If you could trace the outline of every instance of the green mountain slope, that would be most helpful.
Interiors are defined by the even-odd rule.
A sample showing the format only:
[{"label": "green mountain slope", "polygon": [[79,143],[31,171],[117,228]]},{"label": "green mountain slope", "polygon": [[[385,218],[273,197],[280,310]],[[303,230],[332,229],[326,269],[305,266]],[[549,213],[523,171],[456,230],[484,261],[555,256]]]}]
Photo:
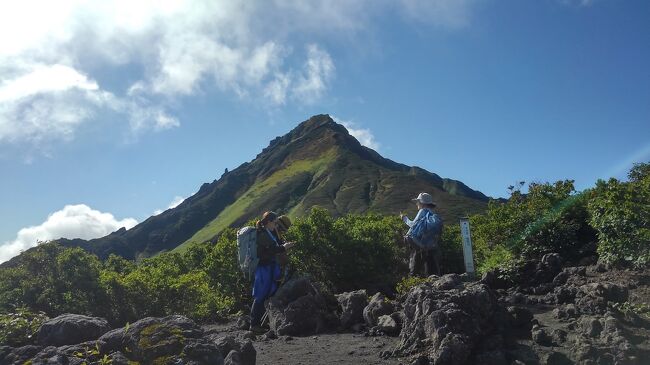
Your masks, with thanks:
[{"label": "green mountain slope", "polygon": [[488,198],[480,192],[472,190],[460,181],[445,179],[420,168],[403,165],[384,158],[374,151],[361,145],[343,126],[336,123],[327,115],[317,115],[302,123],[286,135],[276,138],[252,161],[224,174],[220,179],[202,185],[198,192],[176,207],[148,219],[129,230],[122,229],[104,237],[88,241],[60,239],[60,243],[69,246],[80,246],[103,257],[113,253],[129,258],[148,257],[164,250],[183,249],[195,242],[202,242],[214,239],[225,227],[242,225],[267,210],[274,210],[295,217],[303,215],[315,206],[321,206],[336,215],[374,211],[384,214],[396,214],[401,211],[414,212],[412,198],[422,191],[430,192],[438,204],[438,210],[445,220],[452,221],[463,215],[480,212],[486,208]]}]

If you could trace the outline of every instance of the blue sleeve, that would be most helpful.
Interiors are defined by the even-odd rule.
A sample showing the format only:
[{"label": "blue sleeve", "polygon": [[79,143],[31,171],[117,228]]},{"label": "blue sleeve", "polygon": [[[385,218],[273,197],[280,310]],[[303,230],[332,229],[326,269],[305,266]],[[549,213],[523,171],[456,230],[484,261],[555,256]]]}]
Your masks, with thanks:
[{"label": "blue sleeve", "polygon": [[411,221],[407,216],[404,216],[403,219],[404,223],[408,225],[409,227],[413,227],[413,226],[418,220],[423,218],[426,212],[425,213],[425,209],[420,209],[417,214],[415,218]]}]

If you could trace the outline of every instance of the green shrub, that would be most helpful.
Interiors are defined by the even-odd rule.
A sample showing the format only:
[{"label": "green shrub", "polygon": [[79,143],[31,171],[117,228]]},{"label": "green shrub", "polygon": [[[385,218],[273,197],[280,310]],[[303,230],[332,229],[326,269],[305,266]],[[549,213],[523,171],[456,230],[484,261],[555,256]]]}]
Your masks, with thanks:
[{"label": "green shrub", "polygon": [[396,291],[399,296],[403,296],[407,294],[412,288],[423,283],[430,282],[430,278],[422,278],[418,277],[406,276],[399,281],[396,286]]},{"label": "green shrub", "polygon": [[25,308],[18,308],[14,313],[6,313],[0,314],[0,346],[4,346],[18,347],[33,344],[35,343],[35,336],[42,323],[49,318],[42,312],[34,313]]},{"label": "green shrub", "polygon": [[441,259],[440,257],[441,273],[461,273],[465,272],[464,260],[463,255],[462,240],[460,230],[460,225],[454,222],[446,222],[444,228],[442,238],[440,244],[440,251]]},{"label": "green shrub", "polygon": [[363,216],[349,215],[335,219],[324,209],[314,208],[306,219],[297,219],[287,234],[288,240],[298,242],[290,254],[292,265],[300,271],[310,274],[313,280],[323,283],[336,293],[361,288],[374,288],[394,285],[406,271],[406,255],[403,247],[399,246],[404,229],[403,224],[398,217],[388,217],[371,214]]},{"label": "green shrub", "polygon": [[628,301],[624,302],[610,304],[612,308],[622,314],[628,316],[633,315],[642,317],[647,320],[650,320],[650,305],[643,303],[639,303],[635,304]]},{"label": "green shrub", "polygon": [[578,258],[579,248],[596,240],[595,231],[588,225],[587,195],[575,193],[572,179],[553,183],[530,183],[528,194],[523,194],[518,190],[513,190],[510,198],[507,202],[490,201],[486,213],[470,217],[476,265],[479,274],[500,266],[511,266],[523,259],[538,258],[547,253],[556,252],[569,260]]},{"label": "green shrub", "polygon": [[0,270],[0,307],[6,310],[12,308],[26,306],[35,311],[40,311],[50,314],[70,312],[84,314],[96,314],[103,309],[104,297],[103,291],[99,284],[99,279],[101,264],[98,258],[80,248],[65,248],[53,243],[45,243],[23,254],[20,266],[7,270]]},{"label": "green shrub", "polygon": [[636,266],[646,266],[650,261],[650,164],[638,164],[629,172],[629,182],[622,182],[612,178],[607,182],[599,180],[591,193],[591,198],[588,205],[590,214],[590,222],[598,233],[598,253],[603,260],[610,262],[621,261],[630,263]]},{"label": "green shrub", "polygon": [[238,260],[238,251],[236,239],[236,229],[228,228],[222,232],[217,241],[216,245],[211,245],[210,249],[201,264],[202,269],[206,272],[211,287],[221,297],[221,305],[219,310],[229,312],[237,310],[244,310],[251,297],[251,284],[249,280],[245,279],[240,270]]}]

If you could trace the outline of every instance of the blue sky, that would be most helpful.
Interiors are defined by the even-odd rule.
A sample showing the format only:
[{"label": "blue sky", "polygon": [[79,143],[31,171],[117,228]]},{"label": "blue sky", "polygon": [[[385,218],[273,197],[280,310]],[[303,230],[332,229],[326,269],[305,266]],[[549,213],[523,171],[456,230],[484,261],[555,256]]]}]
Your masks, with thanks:
[{"label": "blue sky", "polygon": [[2,8],[0,21],[0,262],[39,241],[64,236],[90,238],[104,235],[122,226],[131,226],[195,193],[201,184],[219,178],[222,172],[254,158],[273,137],[282,135],[313,114],[328,113],[344,123],[360,140],[386,157],[452,178],[494,197],[507,196],[507,186],[517,181],[553,181],[566,178],[575,179],[578,190],[590,187],[598,178],[623,177],[633,162],[650,161],[650,2],[639,0],[518,0],[286,1],[251,1],[27,2]]}]

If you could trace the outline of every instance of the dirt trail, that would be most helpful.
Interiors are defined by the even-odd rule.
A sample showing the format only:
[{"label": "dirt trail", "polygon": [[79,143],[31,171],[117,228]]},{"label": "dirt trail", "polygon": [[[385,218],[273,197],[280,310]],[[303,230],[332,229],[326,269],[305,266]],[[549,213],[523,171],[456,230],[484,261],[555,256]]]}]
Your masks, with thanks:
[{"label": "dirt trail", "polygon": [[[368,337],[363,334],[351,333],[333,333],[329,334],[320,334],[315,336],[299,337],[284,336],[274,339],[267,339],[264,335],[258,336],[252,341],[257,352],[257,365],[275,365],[279,364],[294,365],[356,364],[365,365],[396,365],[404,363],[398,359],[394,358],[388,359],[382,359],[379,354],[383,351],[391,351],[398,342],[398,338],[385,336],[377,337]],[[209,325],[203,326],[204,330],[213,333],[242,337],[246,335],[247,331],[237,329],[234,323],[217,325]]]}]

